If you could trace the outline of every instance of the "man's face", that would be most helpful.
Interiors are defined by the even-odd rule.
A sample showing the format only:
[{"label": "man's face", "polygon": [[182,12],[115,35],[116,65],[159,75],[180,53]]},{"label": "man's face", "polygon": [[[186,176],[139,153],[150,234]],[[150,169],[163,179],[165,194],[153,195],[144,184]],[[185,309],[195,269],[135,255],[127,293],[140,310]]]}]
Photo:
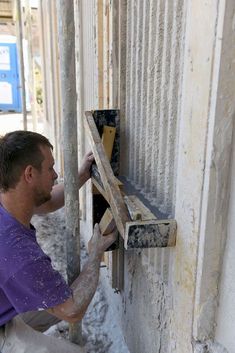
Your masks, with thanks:
[{"label": "man's face", "polygon": [[48,146],[40,146],[41,151],[44,157],[44,159],[41,165],[41,171],[36,171],[36,181],[34,189],[34,192],[35,204],[37,207],[41,205],[47,201],[51,199],[51,193],[54,183],[58,176],[54,169],[54,159],[51,150]]}]

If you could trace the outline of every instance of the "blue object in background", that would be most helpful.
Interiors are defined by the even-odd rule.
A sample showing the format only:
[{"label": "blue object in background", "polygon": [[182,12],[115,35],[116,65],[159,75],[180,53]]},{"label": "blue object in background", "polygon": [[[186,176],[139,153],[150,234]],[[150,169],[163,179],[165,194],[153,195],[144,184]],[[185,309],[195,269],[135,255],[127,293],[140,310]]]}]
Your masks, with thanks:
[{"label": "blue object in background", "polygon": [[0,43],[0,111],[10,111],[21,112],[22,110],[20,87],[18,68],[17,52],[16,47],[16,43]]}]

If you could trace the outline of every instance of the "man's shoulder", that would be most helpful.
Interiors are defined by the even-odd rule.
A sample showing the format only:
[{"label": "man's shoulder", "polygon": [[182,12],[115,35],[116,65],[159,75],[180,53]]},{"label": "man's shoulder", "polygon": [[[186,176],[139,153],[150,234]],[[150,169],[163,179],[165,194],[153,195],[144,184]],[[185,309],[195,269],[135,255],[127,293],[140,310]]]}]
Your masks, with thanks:
[{"label": "man's shoulder", "polygon": [[8,217],[8,216],[0,206],[0,260],[3,255],[6,259],[6,256],[13,258],[13,256],[17,257],[19,260],[20,256],[22,261],[25,257],[26,261],[28,257],[28,252],[36,254],[42,255],[41,253],[42,251],[39,245],[36,240],[35,229],[28,229],[25,227],[12,217]]},{"label": "man's shoulder", "polygon": [[26,232],[19,226],[15,224],[5,228],[0,227],[0,281],[3,280],[5,281],[17,272],[25,268],[30,269],[32,265],[37,263],[45,264],[51,260],[47,256],[43,251],[37,242],[35,237]]},{"label": "man's shoulder", "polygon": [[4,239],[5,237],[9,238],[9,235],[20,234],[22,234],[26,232],[19,222],[16,221],[13,217],[6,213],[6,212],[0,205],[0,236]]}]

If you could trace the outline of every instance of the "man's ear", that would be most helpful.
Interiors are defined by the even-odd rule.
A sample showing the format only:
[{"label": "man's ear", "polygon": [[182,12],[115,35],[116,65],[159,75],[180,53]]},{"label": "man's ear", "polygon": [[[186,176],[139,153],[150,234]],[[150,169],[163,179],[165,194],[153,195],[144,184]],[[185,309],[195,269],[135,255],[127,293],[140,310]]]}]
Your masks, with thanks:
[{"label": "man's ear", "polygon": [[33,166],[31,165],[29,165],[25,168],[24,173],[24,177],[26,182],[31,183],[32,183],[35,173],[35,170]]}]

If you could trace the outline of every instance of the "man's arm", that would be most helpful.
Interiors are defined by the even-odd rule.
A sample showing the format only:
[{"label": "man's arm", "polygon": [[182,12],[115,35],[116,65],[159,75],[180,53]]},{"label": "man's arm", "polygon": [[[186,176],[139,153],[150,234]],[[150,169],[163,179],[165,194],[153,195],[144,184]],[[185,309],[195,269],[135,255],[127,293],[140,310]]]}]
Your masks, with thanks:
[{"label": "man's arm", "polygon": [[93,297],[97,287],[99,278],[99,271],[101,259],[104,251],[115,241],[116,237],[116,231],[113,232],[106,236],[102,236],[100,232],[99,226],[96,224],[94,229],[94,233],[89,245],[90,250],[90,254],[88,260],[79,276],[73,283],[71,287],[73,291],[73,296],[63,303],[56,306],[47,310],[50,313],[63,320],[73,323],[81,320],[85,313],[87,308]]},{"label": "man's arm", "polygon": [[[51,199],[42,205],[34,209],[34,214],[43,214],[51,212],[53,212],[64,206],[64,183],[62,183],[54,185],[51,194]],[[94,158],[92,152],[88,152],[84,157],[80,168],[78,173],[79,185],[78,184],[79,189],[83,186],[86,181],[90,178],[90,169],[92,162],[93,164]]]}]

